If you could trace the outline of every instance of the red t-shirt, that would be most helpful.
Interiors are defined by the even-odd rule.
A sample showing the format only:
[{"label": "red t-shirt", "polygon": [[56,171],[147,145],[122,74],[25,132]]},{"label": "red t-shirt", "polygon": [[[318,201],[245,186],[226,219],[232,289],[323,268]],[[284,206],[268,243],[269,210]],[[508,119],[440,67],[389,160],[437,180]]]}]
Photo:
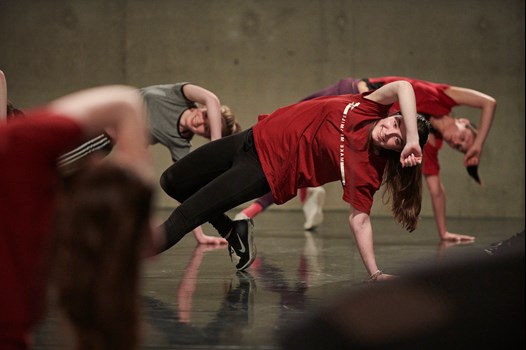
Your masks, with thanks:
[{"label": "red t-shirt", "polygon": [[49,111],[43,109],[28,112],[26,118],[15,119],[0,127],[0,280],[2,285],[0,289],[0,349],[24,349],[27,345],[27,334],[41,315],[45,299],[45,282],[43,256],[46,240],[50,232],[57,181],[56,160],[58,156],[70,150],[81,141],[81,127],[69,118],[51,115]]},{"label": "red t-shirt", "polygon": [[438,175],[440,171],[440,167],[438,155],[439,151],[442,147],[443,141],[442,137],[439,133],[434,135],[435,141],[435,145],[433,145],[428,141],[424,147],[423,153],[422,170],[423,175]]},{"label": "red t-shirt", "polygon": [[[414,90],[416,102],[417,112],[439,117],[450,114],[452,108],[459,104],[443,92],[451,85],[436,83],[410,78],[395,76],[388,76],[386,77],[368,78],[370,83],[381,83],[386,84],[394,81],[403,80],[410,82]],[[391,112],[396,112],[400,110],[399,103],[394,103],[391,109]]]},{"label": "red t-shirt", "polygon": [[372,123],[387,116],[390,105],[382,105],[365,98],[370,92],[359,95],[345,95],[322,97],[281,108],[269,115],[261,115],[258,122],[253,128],[255,145],[263,170],[271,188],[275,203],[281,204],[296,196],[298,187],[317,187],[329,182],[340,180],[344,189],[343,199],[357,209],[370,214],[374,194],[381,185],[386,159],[369,151],[369,136]]}]

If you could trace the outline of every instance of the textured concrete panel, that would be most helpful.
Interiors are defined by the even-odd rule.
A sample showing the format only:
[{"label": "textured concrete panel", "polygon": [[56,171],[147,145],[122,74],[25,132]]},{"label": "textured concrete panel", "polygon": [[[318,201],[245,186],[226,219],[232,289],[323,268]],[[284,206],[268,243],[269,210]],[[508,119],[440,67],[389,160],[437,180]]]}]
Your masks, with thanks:
[{"label": "textured concrete panel", "polygon": [[[53,1],[1,0],[0,5],[0,68],[7,74],[10,98],[22,108],[42,103],[52,98],[80,88],[109,83],[125,83],[137,86],[180,81],[190,81],[216,92],[222,102],[231,106],[245,127],[253,125],[259,115],[291,103],[346,76],[362,77],[388,75],[408,76],[475,89],[496,97],[498,105],[494,124],[486,143],[479,169],[486,187],[480,188],[467,176],[462,164],[462,156],[445,146],[440,156],[443,180],[448,196],[447,215],[460,217],[493,216],[524,217],[524,0],[482,0],[478,1],[434,0],[347,1],[335,0],[268,0],[264,1],[222,0],[120,0],[116,1],[94,0]],[[338,183],[327,185],[327,208],[345,208]],[[159,173],[171,163],[161,148],[153,148]],[[478,123],[478,111],[468,108],[457,108],[453,113]],[[389,212],[382,206],[379,192],[372,212],[383,215]],[[428,195],[425,191],[422,215],[433,215]],[[301,207],[296,199],[279,208],[294,209]],[[170,199],[160,194],[159,205],[173,206]]]}]

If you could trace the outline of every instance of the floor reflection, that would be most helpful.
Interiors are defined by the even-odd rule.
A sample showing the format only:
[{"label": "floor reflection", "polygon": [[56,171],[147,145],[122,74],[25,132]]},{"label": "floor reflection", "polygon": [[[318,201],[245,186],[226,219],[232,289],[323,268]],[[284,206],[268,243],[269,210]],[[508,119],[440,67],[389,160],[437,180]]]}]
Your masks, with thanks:
[{"label": "floor reflection", "polygon": [[275,309],[279,310],[277,317],[278,322],[271,327],[276,332],[280,332],[290,324],[303,316],[309,299],[306,295],[307,290],[322,274],[318,258],[321,239],[311,232],[304,231],[305,241],[302,253],[298,260],[295,279],[290,279],[282,268],[268,261],[263,253],[258,256],[249,270],[241,272],[237,270],[223,291],[221,304],[212,319],[205,324],[201,324],[201,319],[196,320],[193,316],[194,295],[198,287],[199,273],[205,254],[218,248],[200,245],[196,246],[178,284],[176,305],[171,305],[158,298],[146,295],[141,297],[145,310],[145,322],[152,327],[162,340],[156,344],[166,346],[189,345],[235,345],[244,337],[243,332],[252,326],[254,315],[255,292],[259,287],[268,292],[277,295]]},{"label": "floor reflection", "polygon": [[167,345],[191,344],[196,345],[236,344],[240,332],[250,325],[251,316],[250,314],[253,307],[253,299],[250,294],[255,285],[254,279],[248,273],[236,272],[237,280],[233,280],[225,294],[221,306],[212,321],[203,326],[196,326],[186,314],[191,313],[191,309],[181,310],[170,306],[158,299],[148,296],[142,298],[146,312],[146,321],[157,330],[163,339],[163,343]]},{"label": "floor reflection", "polygon": [[[255,228],[258,256],[251,268],[244,272],[237,272],[230,260],[226,247],[197,246],[192,236],[185,237],[178,245],[144,264],[141,298],[142,308],[142,349],[154,350],[167,349],[279,349],[278,339],[292,327],[308,318],[346,292],[362,288],[367,275],[349,230],[346,212],[326,212],[324,224],[315,231],[302,231],[303,214],[299,212],[273,212],[258,216]],[[467,244],[453,242],[440,243],[437,237],[433,219],[422,219],[417,232],[409,234],[395,224],[392,219],[375,218],[375,251],[377,260],[382,269],[394,273],[402,273],[409,267],[417,267],[424,261],[434,260],[443,261],[447,256],[485,250],[491,243],[507,238],[513,232],[523,229],[524,221],[520,219],[482,220],[450,220],[459,232],[469,232],[477,237],[475,242]],[[67,342],[67,329],[61,325],[55,309],[50,305],[49,314],[36,333],[35,350],[70,349]],[[205,227],[207,233],[213,234],[213,229]]]}]

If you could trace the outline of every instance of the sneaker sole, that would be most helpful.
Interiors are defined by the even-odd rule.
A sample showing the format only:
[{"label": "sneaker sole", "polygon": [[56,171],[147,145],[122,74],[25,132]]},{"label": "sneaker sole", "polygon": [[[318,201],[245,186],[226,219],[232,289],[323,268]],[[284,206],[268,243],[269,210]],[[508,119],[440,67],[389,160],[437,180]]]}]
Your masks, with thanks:
[{"label": "sneaker sole", "polygon": [[257,253],[257,251],[256,247],[254,243],[253,224],[249,222],[248,239],[248,243],[250,248],[249,251],[249,259],[244,265],[240,266],[236,266],[236,267],[238,271],[242,271],[249,267],[254,261],[256,257]]}]

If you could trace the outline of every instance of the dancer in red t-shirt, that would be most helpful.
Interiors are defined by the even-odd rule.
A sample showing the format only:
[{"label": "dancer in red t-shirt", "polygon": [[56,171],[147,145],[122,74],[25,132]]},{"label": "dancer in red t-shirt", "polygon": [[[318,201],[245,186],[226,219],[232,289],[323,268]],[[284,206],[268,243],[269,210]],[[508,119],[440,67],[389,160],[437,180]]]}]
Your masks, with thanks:
[{"label": "dancer in red t-shirt", "polygon": [[[87,90],[60,98],[39,109],[26,111],[26,118],[16,118],[6,123],[0,122],[0,226],[0,279],[2,283],[0,290],[0,349],[27,349],[31,347],[31,331],[43,315],[50,259],[59,259],[45,251],[51,241],[56,206],[71,195],[76,200],[68,201],[70,214],[76,212],[78,220],[71,221],[71,216],[58,216],[57,225],[63,224],[66,219],[70,220],[61,232],[70,235],[69,239],[75,242],[61,252],[67,260],[54,261],[64,269],[54,277],[58,280],[68,279],[68,283],[59,287],[57,292],[67,294],[60,303],[69,318],[71,303],[83,303],[86,308],[93,304],[110,306],[120,304],[118,318],[106,323],[127,327],[136,320],[134,316],[137,280],[129,276],[138,270],[136,260],[140,259],[133,249],[140,251],[139,239],[133,240],[132,230],[138,230],[139,237],[144,237],[149,225],[149,202],[144,200],[153,190],[154,169],[148,151],[147,127],[142,98],[132,87],[112,86]],[[103,132],[107,128],[112,128],[119,141],[103,166],[96,167],[81,176],[86,180],[97,178],[92,187],[83,187],[85,197],[75,196],[76,192],[66,194],[60,190],[57,157],[87,139]],[[118,199],[126,197],[125,205],[136,208],[135,214],[119,219],[110,210],[124,211]],[[105,282],[112,283],[113,293],[120,293],[115,304],[92,300],[98,297],[114,299],[111,295],[98,292],[109,289]],[[115,241],[113,235],[124,227],[119,225],[125,222],[133,227],[125,234],[125,241]],[[125,333],[126,339],[115,336],[116,345],[120,339],[128,345],[135,342],[132,325]],[[113,186],[104,180],[104,174],[120,176],[116,185],[127,183],[128,187]],[[110,313],[105,310],[91,308],[93,319],[107,319]],[[141,182],[143,189],[139,203],[133,196],[137,189],[130,186]],[[82,281],[89,281],[91,289],[74,290]],[[103,248],[108,249],[111,254],[109,259],[102,259],[99,250]],[[115,260],[124,256],[129,264],[124,267]],[[123,309],[130,317],[124,326],[122,318]],[[90,271],[96,273],[96,278],[85,279]],[[75,327],[80,318],[71,318]],[[114,348],[134,348],[129,346],[115,346]],[[97,262],[105,262],[104,266],[96,266]],[[99,238],[102,244],[93,244]],[[126,246],[125,253],[119,250]],[[113,330],[104,330],[114,335]],[[97,334],[92,327],[90,333]]]},{"label": "dancer in red t-shirt", "polygon": [[[422,148],[428,133],[428,122],[421,118],[417,118],[414,93],[410,83],[401,81],[388,84],[377,90],[363,94],[326,97],[303,102],[281,108],[269,115],[261,115],[258,122],[253,128],[239,134],[202,146],[166,170],[161,177],[161,185],[165,192],[181,203],[161,227],[166,236],[166,241],[159,251],[170,248],[195,227],[209,221],[228,242],[232,259],[240,271],[249,267],[256,255],[252,231],[252,220],[232,220],[224,214],[228,210],[270,191],[279,205],[295,197],[298,188],[319,186],[332,181],[341,181],[343,189],[343,200],[349,203],[351,211],[349,222],[366,268],[372,280],[388,279],[392,275],[384,274],[378,269],[374,256],[372,228],[369,216],[374,194],[383,183],[390,198],[395,219],[410,231],[415,229],[421,205],[421,170]],[[388,109],[397,100],[401,106],[401,115],[388,117]]]},{"label": "dancer in red t-shirt", "polygon": [[[446,226],[446,192],[440,177],[440,167],[438,155],[444,141],[454,149],[464,153],[464,164],[467,168],[469,174],[480,184],[477,169],[485,141],[491,127],[494,116],[496,105],[495,98],[475,90],[410,78],[395,76],[382,77],[359,79],[350,77],[343,79],[332,85],[306,97],[303,101],[323,96],[361,93],[378,88],[390,82],[404,80],[412,84],[415,94],[417,112],[426,116],[432,127],[430,137],[424,148],[423,171],[431,198],[435,221],[440,239],[446,241],[468,242],[473,241],[476,237],[449,232]],[[312,193],[305,203],[304,208],[306,219],[305,228],[310,229],[322,222],[322,213],[323,197],[322,188],[308,188]],[[238,214],[238,218],[252,218],[274,203],[271,193],[259,198],[248,207]],[[466,106],[481,109],[479,130],[466,118],[455,118],[450,115],[452,110],[455,106]],[[390,109],[390,114],[399,111],[399,107],[396,102]]]}]

